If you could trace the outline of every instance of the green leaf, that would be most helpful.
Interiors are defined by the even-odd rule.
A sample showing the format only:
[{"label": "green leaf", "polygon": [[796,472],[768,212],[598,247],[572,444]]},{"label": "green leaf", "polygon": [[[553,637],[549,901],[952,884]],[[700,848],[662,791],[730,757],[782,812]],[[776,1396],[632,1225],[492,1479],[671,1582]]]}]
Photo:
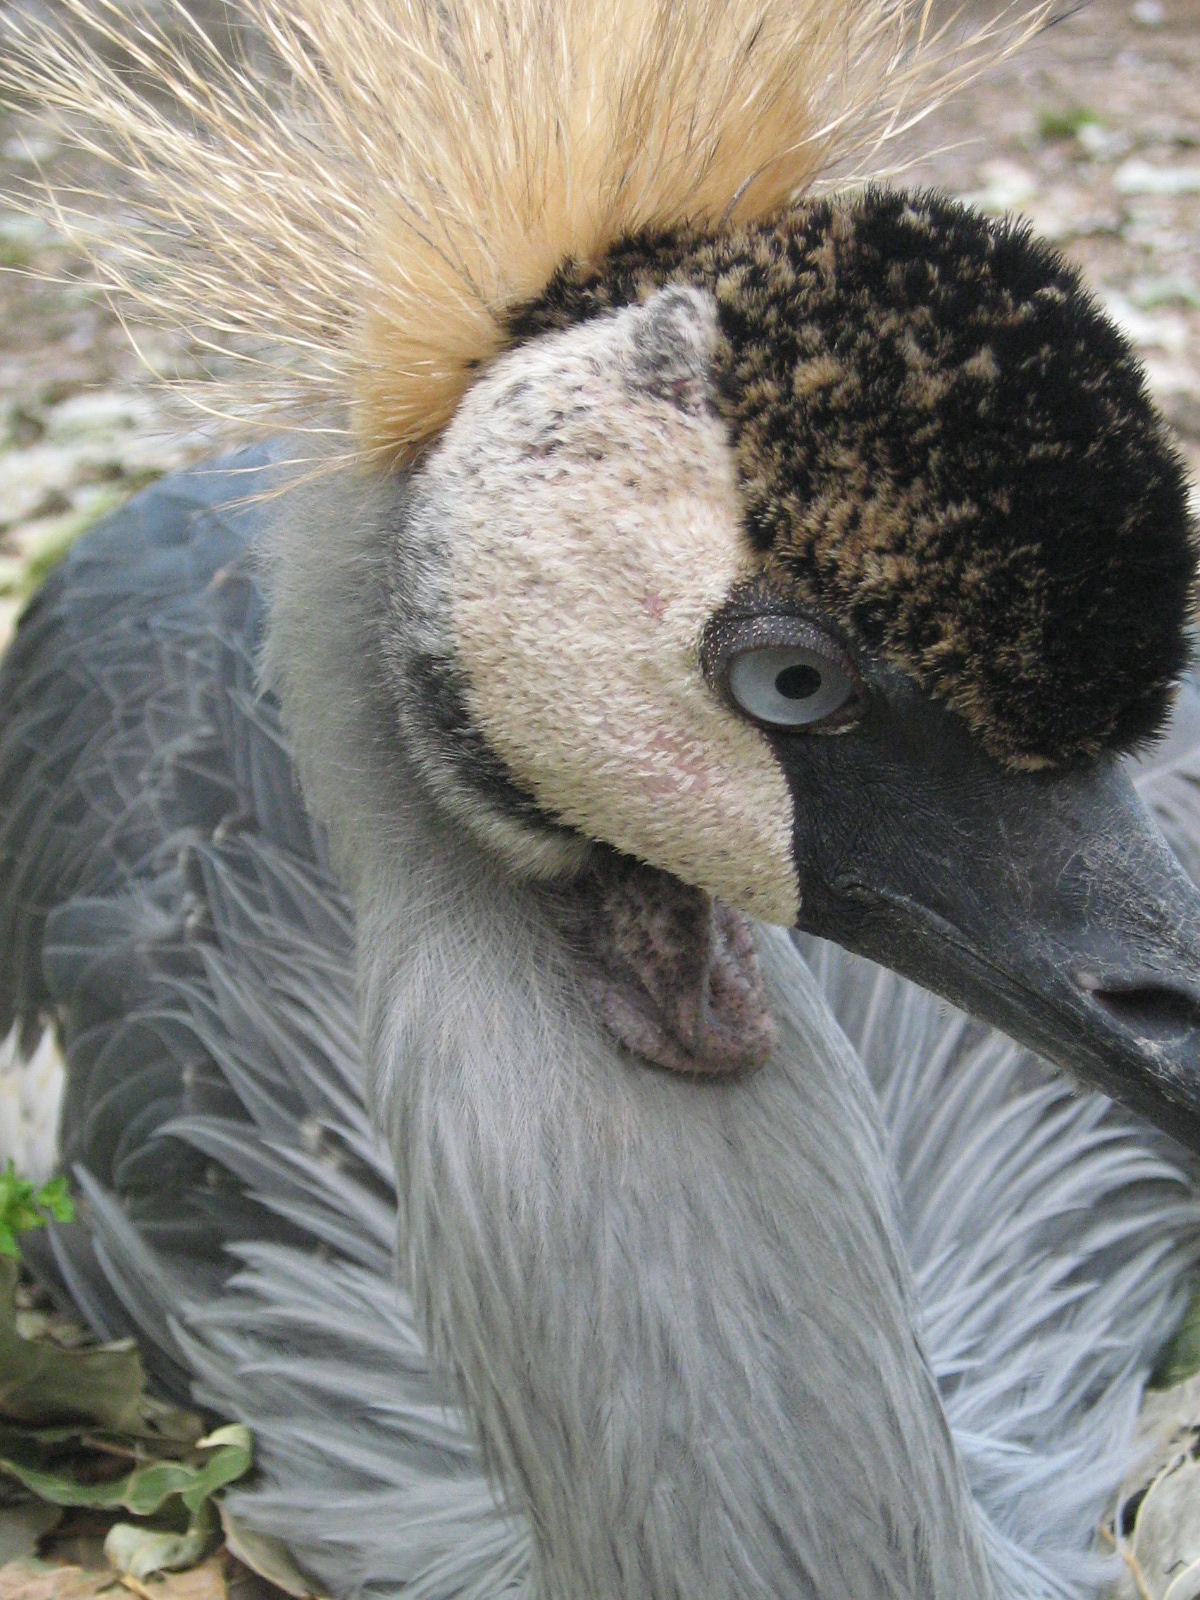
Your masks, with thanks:
[{"label": "green leaf", "polygon": [[4,1422],[23,1425],[21,1438],[49,1445],[78,1440],[83,1432],[103,1432],[169,1456],[183,1454],[194,1447],[204,1430],[197,1415],[154,1399],[145,1393],[145,1378],[140,1356],[131,1340],[104,1345],[63,1345],[48,1333],[36,1338],[24,1338],[18,1330],[14,1297],[18,1273],[17,1262],[0,1258],[0,1434],[4,1434]]},{"label": "green leaf", "polygon": [[252,1451],[250,1431],[241,1425],[224,1426],[205,1436],[198,1417],[147,1397],[140,1356],[130,1340],[105,1346],[62,1344],[52,1336],[53,1319],[24,1315],[24,1326],[39,1330],[28,1339],[18,1332],[15,1296],[18,1273],[17,1261],[0,1258],[0,1479],[10,1479],[43,1504],[157,1519],[151,1526],[121,1523],[110,1532],[113,1563],[136,1578],[160,1570],[193,1566],[202,1559],[218,1533],[211,1497],[251,1469]]},{"label": "green leaf", "polygon": [[104,1542],[104,1554],[116,1571],[142,1580],[155,1572],[192,1568],[202,1561],[216,1540],[220,1528],[211,1502],[203,1502],[183,1533],[160,1530],[149,1526],[122,1522],[113,1525]]},{"label": "green leaf", "polygon": [[105,1510],[126,1510],[141,1517],[158,1513],[175,1496],[193,1517],[214,1492],[248,1472],[252,1457],[249,1431],[243,1425],[231,1425],[200,1441],[195,1452],[204,1458],[200,1462],[169,1460],[147,1462],[119,1477],[98,1483],[82,1482],[63,1471],[32,1464],[26,1452],[13,1449],[13,1430],[0,1431],[0,1469],[14,1478],[38,1498],[59,1505]]},{"label": "green leaf", "polygon": [[190,1511],[196,1512],[202,1502],[210,1498],[216,1491],[241,1478],[249,1471],[253,1456],[252,1438],[249,1429],[244,1424],[228,1424],[215,1430],[197,1443],[196,1450],[210,1453],[204,1469],[191,1488],[183,1492],[181,1498]]},{"label": "green leaf", "polygon": [[67,1181],[65,1175],[59,1175],[46,1183],[37,1194],[36,1200],[39,1207],[50,1213],[54,1220],[65,1223],[73,1221],[75,1217],[74,1205],[68,1192]]},{"label": "green leaf", "polygon": [[1196,1289],[1176,1333],[1163,1354],[1151,1379],[1151,1385],[1156,1388],[1169,1388],[1185,1381],[1200,1371],[1200,1289]]},{"label": "green leaf", "polygon": [[49,1338],[26,1340],[17,1332],[14,1299],[17,1276],[17,1261],[0,1257],[0,1416],[11,1421],[45,1425],[73,1421],[121,1432],[137,1428],[145,1384],[140,1358],[132,1341],[67,1350]]},{"label": "green leaf", "polygon": [[45,1225],[48,1220],[72,1221],[75,1213],[64,1176],[52,1179],[39,1189],[31,1181],[19,1175],[10,1159],[5,1170],[0,1173],[0,1255],[12,1258],[19,1254],[17,1235]]}]

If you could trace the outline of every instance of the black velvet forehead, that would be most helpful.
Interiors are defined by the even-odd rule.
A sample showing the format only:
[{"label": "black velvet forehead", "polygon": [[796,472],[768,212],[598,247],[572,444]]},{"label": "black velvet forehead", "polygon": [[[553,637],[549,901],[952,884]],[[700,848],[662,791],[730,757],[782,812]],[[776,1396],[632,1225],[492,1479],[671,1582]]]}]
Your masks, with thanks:
[{"label": "black velvet forehead", "polygon": [[525,337],[645,296],[666,282],[698,282],[716,294],[723,340],[718,356],[717,400],[729,423],[740,469],[748,528],[773,584],[836,619],[866,646],[958,711],[995,756],[1016,765],[1063,764],[1129,746],[1157,730],[1185,659],[1197,567],[1182,464],[1168,441],[1130,347],[1081,287],[1076,271],[1021,227],[989,220],[937,196],[873,191],[850,201],[813,203],[768,226],[713,237],[683,233],[628,240],[595,268],[565,264],[542,297],[513,316],[513,332]]}]

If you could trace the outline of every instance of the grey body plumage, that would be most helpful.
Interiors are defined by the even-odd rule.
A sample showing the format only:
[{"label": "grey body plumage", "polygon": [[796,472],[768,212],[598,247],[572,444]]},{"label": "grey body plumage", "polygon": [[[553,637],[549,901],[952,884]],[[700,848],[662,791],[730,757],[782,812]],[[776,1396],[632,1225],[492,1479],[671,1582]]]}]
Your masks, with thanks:
[{"label": "grey body plumage", "polygon": [[[945,1014],[902,981],[823,946],[808,951],[819,985],[784,935],[762,933],[758,949],[784,1044],[762,1074],[712,1085],[633,1065],[580,1003],[546,884],[514,881],[434,808],[396,739],[380,738],[378,658],[352,645],[377,631],[387,586],[379,573],[404,495],[331,487],[266,508],[236,504],[259,479],[210,469],[166,483],[77,547],[36,604],[6,664],[0,774],[4,997],[12,1015],[56,1014],[69,1046],[62,1147],[86,1186],[87,1228],[55,1230],[41,1264],[101,1331],[137,1331],[161,1380],[252,1424],[263,1478],[231,1503],[250,1524],[281,1535],[320,1584],[337,1594],[629,1594],[1070,1595],[1090,1593],[1089,1536],[1122,1462],[1136,1398],[1195,1255],[1199,1213],[1169,1148],[1097,1101],[1077,1100],[1013,1047]],[[296,784],[275,704],[255,688],[263,615],[249,546],[274,525],[277,616],[318,603],[327,622],[290,678],[291,715],[320,719],[343,769],[305,772],[354,854],[357,929]],[[391,1134],[396,1173],[365,1111],[352,978],[356,944],[377,1115]],[[1147,778],[1182,840],[1195,839],[1186,784],[1172,772]],[[337,509],[346,538],[338,563],[305,567],[305,534]],[[502,1511],[461,1403],[466,1389],[509,1499]],[[391,1260],[398,1200],[404,1268],[416,1301],[395,1287]],[[1185,738],[1177,758],[1185,775],[1200,758]]]}]

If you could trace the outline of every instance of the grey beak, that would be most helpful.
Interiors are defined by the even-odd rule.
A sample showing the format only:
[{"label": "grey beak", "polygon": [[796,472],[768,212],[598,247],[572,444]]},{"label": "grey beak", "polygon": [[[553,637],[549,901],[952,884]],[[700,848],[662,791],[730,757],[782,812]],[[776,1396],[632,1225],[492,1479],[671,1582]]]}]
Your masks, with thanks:
[{"label": "grey beak", "polygon": [[[910,977],[1111,1095],[1200,1152],[1200,893],[1182,870],[1124,772],[1110,760],[1084,771],[1053,775],[1012,772],[985,756],[948,713],[904,696],[877,715],[875,726],[843,736],[779,742],[796,805],[796,851],[802,886],[801,925]],[[813,806],[809,795],[837,796],[833,805]]]}]

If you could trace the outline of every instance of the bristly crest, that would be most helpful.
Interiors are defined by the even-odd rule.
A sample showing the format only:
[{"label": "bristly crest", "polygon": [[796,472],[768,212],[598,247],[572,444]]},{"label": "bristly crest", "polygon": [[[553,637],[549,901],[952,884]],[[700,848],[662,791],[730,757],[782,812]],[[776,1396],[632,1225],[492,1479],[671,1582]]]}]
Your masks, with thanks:
[{"label": "bristly crest", "polygon": [[[475,371],[511,339],[506,310],[537,295],[563,261],[594,262],[626,235],[684,225],[707,231],[769,217],[833,171],[878,170],[881,147],[1045,18],[1045,2],[953,40],[950,25],[932,29],[923,0],[406,0],[244,0],[239,15],[270,57],[267,67],[224,56],[177,0],[169,0],[170,31],[143,9],[105,0],[64,0],[53,21],[11,14],[0,20],[0,94],[36,105],[89,150],[119,166],[133,185],[137,224],[94,257],[101,284],[142,318],[189,332],[237,382],[209,384],[203,404],[220,415],[348,429],[347,449],[390,460],[411,456],[446,423]],[[63,223],[88,214],[91,195],[54,196]]]}]

